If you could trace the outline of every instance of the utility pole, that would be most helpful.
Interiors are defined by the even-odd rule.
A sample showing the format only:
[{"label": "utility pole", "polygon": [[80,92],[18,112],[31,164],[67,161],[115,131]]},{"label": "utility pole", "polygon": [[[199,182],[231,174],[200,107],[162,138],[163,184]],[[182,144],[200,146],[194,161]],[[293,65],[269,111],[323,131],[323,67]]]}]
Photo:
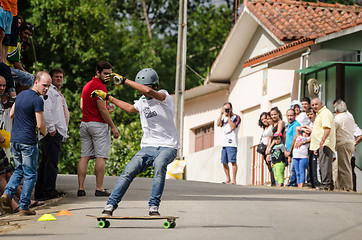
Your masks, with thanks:
[{"label": "utility pole", "polygon": [[184,100],[185,82],[186,60],[186,50],[187,46],[186,42],[187,38],[187,0],[179,0],[179,9],[178,32],[177,54],[176,71],[175,94],[176,101],[175,102],[175,117],[176,127],[178,131],[180,140],[181,148],[178,154],[178,159],[183,159],[183,129],[184,107]]}]

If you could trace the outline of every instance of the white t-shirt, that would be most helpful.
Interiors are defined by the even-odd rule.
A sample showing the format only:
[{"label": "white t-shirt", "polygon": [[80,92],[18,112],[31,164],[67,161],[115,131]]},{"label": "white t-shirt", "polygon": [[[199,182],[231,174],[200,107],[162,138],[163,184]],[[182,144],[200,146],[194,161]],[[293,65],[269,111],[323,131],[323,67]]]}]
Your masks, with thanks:
[{"label": "white t-shirt", "polygon": [[[297,149],[294,145],[293,152],[293,158],[308,158],[309,156],[308,152],[309,146],[311,144],[307,143],[302,145],[298,148]],[[296,139],[296,143],[299,142],[305,141],[309,139],[309,137],[305,138],[301,136],[298,136]]]},{"label": "white t-shirt", "polygon": [[271,124],[270,126],[263,130],[261,137],[261,142],[266,145],[268,144],[268,142],[269,138],[273,135],[272,128],[273,130],[273,126]]},{"label": "white t-shirt", "polygon": [[238,115],[234,114],[235,115],[231,116],[231,120],[235,125],[236,123],[236,127],[233,131],[231,128],[228,122],[228,117],[225,116],[222,120],[222,126],[223,134],[222,147],[237,147],[238,143],[238,132],[240,124],[240,118]]},{"label": "white t-shirt", "polygon": [[140,114],[141,123],[142,129],[144,133],[141,142],[141,148],[150,146],[157,147],[159,146],[164,147],[169,147],[179,149],[180,145],[178,137],[178,133],[174,121],[174,103],[173,99],[166,90],[159,90],[160,93],[165,93],[166,97],[164,101],[161,101],[154,99],[147,100],[143,95],[139,100],[135,101],[134,107]]}]

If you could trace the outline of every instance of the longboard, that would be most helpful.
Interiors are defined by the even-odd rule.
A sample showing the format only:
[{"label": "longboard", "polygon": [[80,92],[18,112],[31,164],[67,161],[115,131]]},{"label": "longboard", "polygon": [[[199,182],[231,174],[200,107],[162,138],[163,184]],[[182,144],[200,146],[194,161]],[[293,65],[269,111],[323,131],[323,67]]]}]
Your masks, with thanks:
[{"label": "longboard", "polygon": [[166,219],[166,220],[163,224],[164,229],[172,228],[176,227],[176,219],[180,217],[170,216],[123,216],[125,217],[117,216],[101,216],[85,215],[88,217],[92,218],[96,218],[98,222],[98,227],[101,228],[108,228],[110,225],[110,221],[108,221],[108,219],[121,220],[159,220]]}]

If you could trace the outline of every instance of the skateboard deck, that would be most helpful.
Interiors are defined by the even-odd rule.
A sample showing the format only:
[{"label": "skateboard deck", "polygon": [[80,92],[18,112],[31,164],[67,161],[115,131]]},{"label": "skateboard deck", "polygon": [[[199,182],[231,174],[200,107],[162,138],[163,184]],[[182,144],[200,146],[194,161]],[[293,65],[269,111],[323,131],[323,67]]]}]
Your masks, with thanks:
[{"label": "skateboard deck", "polygon": [[164,229],[172,228],[176,227],[176,219],[179,217],[171,216],[101,216],[85,215],[88,217],[97,219],[99,228],[108,228],[110,225],[110,219],[119,220],[162,220],[166,219],[166,220],[163,224]]}]

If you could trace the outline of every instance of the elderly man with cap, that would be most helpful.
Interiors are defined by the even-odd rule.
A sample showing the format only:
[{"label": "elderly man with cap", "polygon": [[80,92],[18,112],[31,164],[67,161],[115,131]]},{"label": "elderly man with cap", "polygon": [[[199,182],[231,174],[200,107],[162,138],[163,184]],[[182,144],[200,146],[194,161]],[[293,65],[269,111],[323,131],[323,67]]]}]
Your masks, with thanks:
[{"label": "elderly man with cap", "polygon": [[319,156],[319,160],[321,173],[321,186],[317,189],[322,190],[333,190],[334,186],[332,172],[332,168],[333,152],[335,151],[336,139],[335,125],[333,115],[331,111],[325,106],[323,106],[321,99],[315,97],[312,101],[312,108],[317,114],[313,127],[311,137],[310,150],[315,152],[315,154]]}]

